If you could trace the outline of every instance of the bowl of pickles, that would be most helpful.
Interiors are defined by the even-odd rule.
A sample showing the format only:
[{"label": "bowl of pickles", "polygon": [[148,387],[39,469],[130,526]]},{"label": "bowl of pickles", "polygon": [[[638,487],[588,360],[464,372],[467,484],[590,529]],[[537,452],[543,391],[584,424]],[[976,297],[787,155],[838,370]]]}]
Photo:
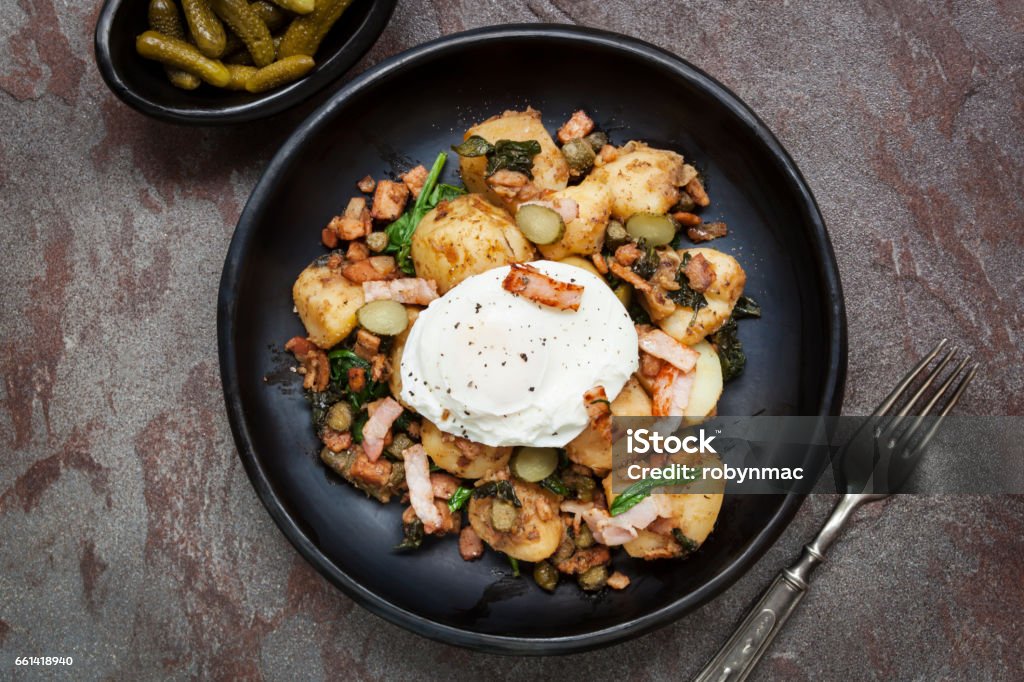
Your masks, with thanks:
[{"label": "bowl of pickles", "polygon": [[95,31],[95,48],[98,66],[106,83],[119,98],[142,113],[172,122],[206,125],[246,122],[277,114],[302,102],[344,74],[373,45],[390,18],[397,0],[107,0],[101,11]]}]

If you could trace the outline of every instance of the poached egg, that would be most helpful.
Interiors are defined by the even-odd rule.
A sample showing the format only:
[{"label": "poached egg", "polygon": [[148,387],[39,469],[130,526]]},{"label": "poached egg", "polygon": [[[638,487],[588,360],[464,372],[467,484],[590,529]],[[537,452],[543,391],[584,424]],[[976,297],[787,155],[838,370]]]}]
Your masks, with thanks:
[{"label": "poached egg", "polygon": [[489,446],[563,446],[584,430],[589,422],[583,396],[591,387],[602,386],[612,401],[638,367],[638,336],[630,316],[608,285],[598,276],[572,265],[549,261],[535,261],[530,264],[551,278],[585,287],[578,311],[556,309],[513,294],[501,286],[511,267],[501,267],[467,278],[420,313],[407,338],[401,361],[402,399],[441,430]]}]

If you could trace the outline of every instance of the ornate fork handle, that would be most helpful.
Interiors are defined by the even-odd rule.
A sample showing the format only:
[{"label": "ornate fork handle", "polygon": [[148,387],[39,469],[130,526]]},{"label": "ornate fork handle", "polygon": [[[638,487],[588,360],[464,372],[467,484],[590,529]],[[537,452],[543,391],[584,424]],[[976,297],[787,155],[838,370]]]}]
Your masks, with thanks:
[{"label": "ornate fork handle", "polygon": [[843,496],[813,541],[804,547],[801,557],[790,567],[781,571],[772,584],[747,615],[730,639],[697,677],[695,682],[739,682],[746,679],[803,597],[808,587],[811,574],[825,559],[825,553],[840,534],[852,513],[864,502],[878,497],[866,495],[847,494]]}]

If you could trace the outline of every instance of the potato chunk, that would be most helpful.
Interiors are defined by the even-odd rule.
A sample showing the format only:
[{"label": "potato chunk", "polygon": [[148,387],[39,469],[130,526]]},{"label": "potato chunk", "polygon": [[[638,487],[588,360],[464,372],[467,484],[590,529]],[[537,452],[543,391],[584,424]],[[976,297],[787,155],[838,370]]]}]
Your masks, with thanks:
[{"label": "potato chunk", "polygon": [[436,280],[440,294],[444,293],[469,276],[515,262],[526,262],[534,259],[536,252],[507,213],[477,194],[468,194],[440,204],[425,215],[417,227],[412,239],[411,253],[418,277]]},{"label": "potato chunk", "polygon": [[[612,468],[612,444],[603,438],[592,426],[588,425],[582,433],[566,445],[566,452],[571,461],[589,467],[601,476]],[[612,416],[652,416],[652,400],[634,375],[627,382],[611,405]]]},{"label": "potato chunk", "polygon": [[405,330],[396,336],[391,350],[389,359],[392,370],[389,377],[389,388],[394,398],[407,409],[415,413],[401,398],[402,382],[401,369],[401,361],[406,341],[412,327],[419,315],[420,309],[415,307],[406,306],[408,324]]},{"label": "potato chunk", "polygon": [[[569,167],[563,155],[544,126],[539,112],[528,107],[526,111],[507,111],[470,128],[464,135],[465,140],[476,134],[493,144],[502,139],[517,141],[537,140],[542,150],[534,159],[532,171],[534,185],[541,190],[560,190],[566,188],[569,177]],[[495,204],[504,205],[504,201],[487,185],[485,176],[487,160],[482,157],[460,157],[460,165],[463,182],[470,192],[482,194]]]},{"label": "potato chunk", "polygon": [[494,447],[472,442],[443,432],[434,424],[424,419],[422,423],[421,442],[430,457],[437,466],[461,478],[474,479],[482,477],[506,466],[512,454],[512,447]]},{"label": "potato chunk", "polygon": [[293,300],[310,339],[318,346],[325,349],[332,347],[346,338],[357,325],[356,312],[364,303],[362,286],[346,279],[339,270],[327,266],[327,258],[320,258],[301,272],[293,286]]},{"label": "potato chunk", "polygon": [[617,158],[593,171],[591,178],[607,185],[612,195],[611,214],[615,218],[623,222],[636,213],[666,214],[680,199],[680,188],[697,176],[696,169],[684,163],[683,157],[672,151],[655,149],[636,141],[628,143],[619,150]]},{"label": "potato chunk", "polygon": [[558,498],[552,493],[535,484],[512,479],[512,485],[522,506],[514,509],[516,514],[510,521],[510,530],[500,531],[495,528],[491,511],[495,498],[471,498],[468,507],[469,520],[474,531],[490,546],[518,560],[533,562],[544,560],[552,555],[560,544],[563,533],[563,525],[558,512]]},{"label": "potato chunk", "polygon": [[602,183],[589,179],[578,185],[556,192],[546,199],[553,201],[564,198],[574,200],[578,207],[578,214],[576,218],[566,223],[565,231],[561,240],[553,244],[537,246],[543,255],[550,260],[560,260],[571,255],[591,255],[600,251],[604,241],[605,231],[608,225],[611,207],[611,191]]},{"label": "potato chunk", "polygon": [[670,336],[687,345],[693,345],[708,335],[718,330],[730,317],[733,309],[745,286],[746,276],[744,270],[732,256],[710,248],[693,248],[678,251],[681,258],[686,252],[694,256],[701,254],[710,262],[715,274],[714,281],[704,293],[708,305],[699,310],[695,319],[691,307],[677,306],[674,312],[667,317],[658,320],[657,325]]}]

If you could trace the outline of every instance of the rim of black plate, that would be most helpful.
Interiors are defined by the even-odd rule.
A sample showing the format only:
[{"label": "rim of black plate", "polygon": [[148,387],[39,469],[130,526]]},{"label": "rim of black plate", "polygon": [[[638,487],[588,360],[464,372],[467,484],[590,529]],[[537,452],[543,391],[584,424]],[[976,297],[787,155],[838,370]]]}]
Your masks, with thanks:
[{"label": "rim of black plate", "polygon": [[111,53],[110,38],[116,13],[125,2],[140,0],[106,0],[98,18],[94,34],[94,53],[102,78],[117,97],[136,110],[162,120],[185,125],[223,125],[249,122],[272,116],[292,108],[309,99],[340,78],[364,56],[376,42],[388,23],[398,0],[375,0],[363,20],[344,44],[330,55],[307,76],[293,83],[271,91],[247,102],[206,108],[197,106],[178,106],[157,101],[140,94],[122,78]]},{"label": "rim of black plate", "polygon": [[798,509],[804,497],[790,492],[763,530],[753,538],[746,550],[710,581],[692,593],[642,617],[590,633],[542,638],[505,636],[468,631],[435,622],[398,607],[363,587],[332,563],[312,543],[278,501],[257,458],[237,391],[236,343],[231,334],[235,315],[234,303],[240,265],[244,262],[256,216],[261,213],[268,189],[288,167],[293,154],[334,117],[335,112],[354,95],[379,80],[422,59],[459,50],[467,46],[487,41],[553,39],[623,51],[672,71],[714,94],[731,112],[743,120],[772,155],[776,165],[802,201],[802,211],[815,239],[818,275],[826,288],[829,334],[829,375],[818,399],[818,415],[837,415],[841,406],[846,374],[846,317],[838,268],[821,212],[809,188],[790,156],[756,114],[726,87],[682,58],[638,39],[606,31],[575,26],[526,24],[482,28],[447,36],[413,48],[385,60],[348,83],[303,122],[277,152],[254,189],[237,225],[225,262],[218,299],[218,336],[221,372],[229,418],[240,457],[254,487],[273,519],[300,553],[325,577],[366,609],[400,626],[431,639],[493,653],[524,655],[564,654],[594,649],[638,636],[667,624],[719,594],[745,572],[772,545]]}]

